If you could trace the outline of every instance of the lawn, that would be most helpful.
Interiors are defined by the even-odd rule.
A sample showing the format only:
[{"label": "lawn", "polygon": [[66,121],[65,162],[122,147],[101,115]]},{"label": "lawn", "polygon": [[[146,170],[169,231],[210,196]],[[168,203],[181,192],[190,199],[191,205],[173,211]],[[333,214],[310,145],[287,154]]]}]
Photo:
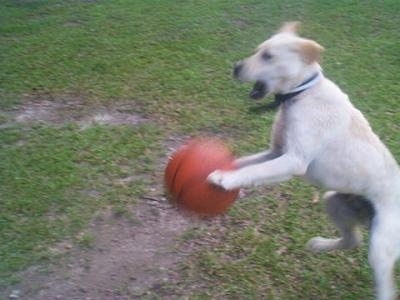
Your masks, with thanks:
[{"label": "lawn", "polygon": [[[90,236],[79,235],[98,211],[109,207],[120,212],[135,206],[149,184],[160,181],[160,163],[167,157],[166,143],[172,137],[210,135],[222,137],[237,155],[260,151],[267,145],[269,130],[274,117],[273,112],[256,112],[259,104],[246,99],[250,85],[236,83],[230,76],[233,63],[247,55],[283,22],[289,20],[303,21],[302,34],[316,40],[325,47],[323,66],[326,75],[340,85],[367,117],[378,134],[400,161],[399,135],[400,107],[399,99],[400,34],[398,28],[400,17],[400,3],[396,0],[372,1],[291,1],[287,0],[205,1],[98,1],[0,0],[0,288],[19,281],[19,272],[34,264],[46,264],[53,259],[49,247],[66,239],[83,246],[90,242]],[[248,299],[367,299],[373,296],[372,276],[367,261],[367,246],[345,253],[313,255],[304,250],[304,245],[311,236],[336,234],[323,212],[323,203],[311,203],[316,189],[297,179],[278,186],[246,189],[243,196],[220,222],[210,225],[212,240],[202,227],[182,234],[182,246],[194,240],[201,242],[180,265],[182,280],[178,285],[150,291],[157,298],[175,292],[176,296],[189,295],[193,298]],[[97,121],[83,127],[85,113],[100,110],[138,117],[136,123],[120,122],[111,126]],[[29,122],[29,109],[39,104],[54,108],[53,116]],[[132,178],[128,186],[114,183],[122,178]],[[59,107],[68,107],[64,115]]]}]

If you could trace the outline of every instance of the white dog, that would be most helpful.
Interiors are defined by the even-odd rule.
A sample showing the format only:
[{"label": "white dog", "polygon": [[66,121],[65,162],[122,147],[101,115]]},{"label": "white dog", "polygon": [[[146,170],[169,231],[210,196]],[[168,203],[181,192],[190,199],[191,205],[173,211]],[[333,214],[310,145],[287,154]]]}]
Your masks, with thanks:
[{"label": "white dog", "polygon": [[360,224],[367,224],[371,230],[369,260],[375,275],[377,298],[381,300],[395,300],[396,294],[393,273],[395,263],[400,254],[400,174],[398,165],[389,151],[371,129],[369,124],[360,111],[355,108],[340,88],[322,74],[318,61],[323,48],[314,41],[297,36],[298,22],[285,23],[276,34],[258,46],[253,55],[237,63],[234,69],[234,75],[238,80],[256,82],[250,97],[261,98],[270,94],[275,95],[275,101],[280,107],[273,126],[270,150],[261,153],[241,158],[236,161],[237,169],[232,171],[215,171],[209,175],[208,181],[227,190],[251,185],[279,183],[295,176],[300,176],[331,191],[325,194],[328,213],[343,237],[335,239],[316,237],[309,241],[308,246],[312,251],[326,251],[356,247],[362,242],[359,230]]}]

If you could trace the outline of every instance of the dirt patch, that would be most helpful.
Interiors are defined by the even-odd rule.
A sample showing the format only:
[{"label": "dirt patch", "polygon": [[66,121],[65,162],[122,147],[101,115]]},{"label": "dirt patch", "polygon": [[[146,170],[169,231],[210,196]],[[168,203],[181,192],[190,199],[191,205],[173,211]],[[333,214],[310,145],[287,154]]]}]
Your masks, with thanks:
[{"label": "dirt patch", "polygon": [[[199,230],[211,238],[213,230],[221,228],[224,217],[209,219],[201,219],[178,210],[165,197],[161,183],[153,182],[152,186],[131,206],[122,211],[116,211],[111,208],[97,213],[86,229],[81,234],[82,239],[87,239],[86,243],[79,245],[67,240],[51,246],[49,250],[54,259],[51,263],[44,265],[35,265],[19,273],[20,283],[0,291],[0,299],[63,300],[156,299],[174,299],[186,295],[186,286],[180,269],[188,255],[202,246],[189,237],[192,230]],[[93,124],[124,125],[136,125],[150,121],[137,114],[134,103],[114,103],[112,107],[86,105],[82,99],[63,98],[57,99],[41,99],[32,99],[13,110],[11,115],[12,121],[28,125],[43,122],[56,126],[74,123],[84,128]],[[185,141],[188,137],[170,137],[165,143],[166,152],[171,153]],[[129,184],[134,178],[128,177],[114,181],[120,185]],[[166,161],[161,162],[157,169],[163,170]],[[162,178],[162,174],[157,174],[157,178]]]},{"label": "dirt patch", "polygon": [[77,97],[61,96],[54,99],[48,96],[40,96],[36,97],[32,96],[22,105],[14,108],[12,112],[13,120],[16,122],[28,125],[34,123],[44,123],[59,126],[71,123],[77,124],[84,129],[94,124],[107,125],[128,125],[135,126],[148,120],[136,112],[137,108],[134,101],[116,103],[111,106],[107,106],[99,104],[87,103],[84,98]]},{"label": "dirt patch", "polygon": [[[175,299],[186,294],[186,290],[182,288],[183,279],[181,269],[187,257],[201,246],[189,237],[192,230],[200,230],[205,234],[219,223],[224,217],[209,219],[200,219],[179,210],[165,198],[161,184],[154,183],[133,205],[122,211],[116,211],[111,208],[97,213],[86,229],[79,236],[91,238],[87,245],[79,245],[67,240],[51,246],[49,252],[55,257],[51,263],[44,265],[35,265],[19,273],[20,282],[0,292],[0,299],[39,300],[83,300],[156,299]],[[165,144],[167,151],[172,152],[181,144],[184,138],[172,136]],[[125,184],[128,179],[121,179],[120,184]]]},{"label": "dirt patch", "polygon": [[[18,296],[13,299],[51,300],[56,299],[139,299],[145,296],[151,296],[152,291],[156,291],[165,286],[177,285],[180,280],[179,266],[187,254],[189,247],[183,245],[181,240],[182,234],[189,229],[205,223],[194,217],[185,215],[178,211],[165,199],[151,196],[141,199],[139,203],[122,216],[116,215],[111,209],[101,212],[94,218],[86,232],[93,236],[93,245],[89,250],[64,241],[51,248],[52,252],[61,256],[58,263],[46,267],[34,266],[21,273],[21,283],[5,291],[3,297]],[[163,299],[174,299],[176,294],[169,295],[163,290]]]}]

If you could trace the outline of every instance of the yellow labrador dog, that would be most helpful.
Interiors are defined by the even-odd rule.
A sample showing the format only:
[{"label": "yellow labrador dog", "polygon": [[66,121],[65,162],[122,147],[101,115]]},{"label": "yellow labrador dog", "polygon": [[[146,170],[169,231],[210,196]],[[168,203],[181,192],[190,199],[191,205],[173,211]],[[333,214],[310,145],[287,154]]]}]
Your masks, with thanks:
[{"label": "yellow labrador dog", "polygon": [[373,131],[361,112],[357,110],[337,85],[325,77],[318,62],[323,49],[317,42],[297,36],[298,23],[291,22],[286,24],[273,36],[259,45],[253,55],[237,63],[234,68],[234,75],[237,79],[256,83],[250,95],[253,98],[262,98],[267,95],[274,95],[279,108],[272,130],[270,149],[261,153],[240,158],[236,162],[237,169],[232,171],[215,171],[208,176],[208,181],[227,190],[251,185],[279,183],[295,176],[300,176],[329,190],[324,196],[328,213],[340,232],[342,237],[333,239],[315,237],[309,241],[308,248],[314,252],[353,248],[361,244],[360,225],[366,224],[371,229],[369,260],[375,275],[377,298],[381,300],[395,299],[396,295],[393,273],[395,263],[400,254],[400,174],[398,165],[392,155]]}]

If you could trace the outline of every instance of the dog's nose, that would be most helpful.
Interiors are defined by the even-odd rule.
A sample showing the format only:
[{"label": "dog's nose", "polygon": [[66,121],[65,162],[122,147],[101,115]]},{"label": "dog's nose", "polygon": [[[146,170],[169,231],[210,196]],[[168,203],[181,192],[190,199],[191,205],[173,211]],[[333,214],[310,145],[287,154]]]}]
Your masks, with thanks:
[{"label": "dog's nose", "polygon": [[241,62],[238,62],[234,65],[233,74],[236,79],[239,75],[242,69],[242,65]]}]

